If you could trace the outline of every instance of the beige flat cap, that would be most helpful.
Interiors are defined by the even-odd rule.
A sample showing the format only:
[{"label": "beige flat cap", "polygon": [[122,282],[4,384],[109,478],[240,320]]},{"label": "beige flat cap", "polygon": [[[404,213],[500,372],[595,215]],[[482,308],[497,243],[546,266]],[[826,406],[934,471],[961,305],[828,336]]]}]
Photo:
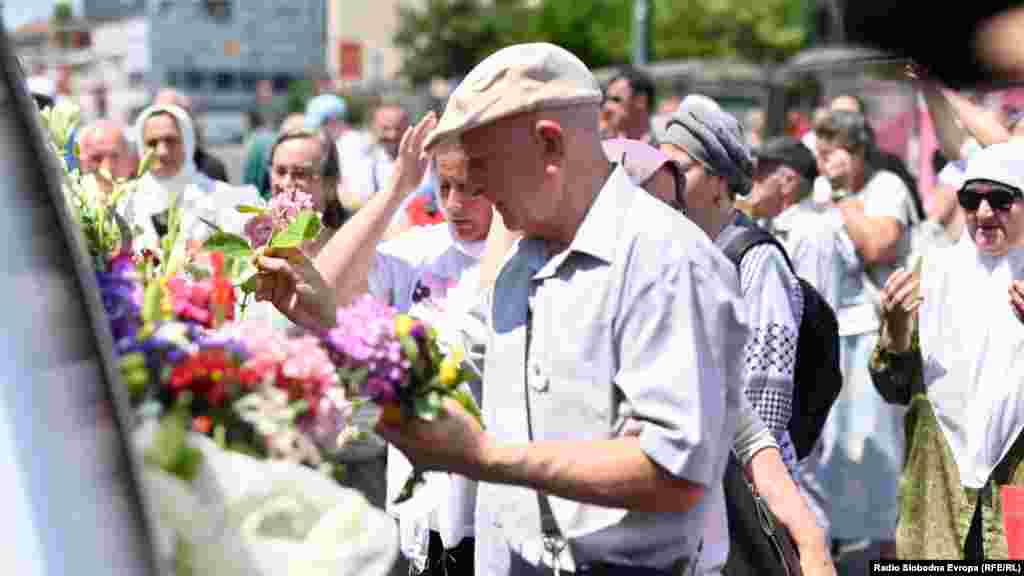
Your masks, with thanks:
[{"label": "beige flat cap", "polygon": [[426,139],[424,146],[427,150],[443,139],[513,115],[541,110],[585,104],[596,104],[602,102],[602,92],[597,80],[581,60],[565,49],[549,43],[529,43],[510,46],[497,51],[473,68],[452,94],[437,126]]}]

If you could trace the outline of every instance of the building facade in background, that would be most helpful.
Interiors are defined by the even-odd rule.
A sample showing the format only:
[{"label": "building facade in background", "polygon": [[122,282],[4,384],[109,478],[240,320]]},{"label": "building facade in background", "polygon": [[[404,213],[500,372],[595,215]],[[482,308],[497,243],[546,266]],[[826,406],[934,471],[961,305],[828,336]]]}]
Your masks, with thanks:
[{"label": "building facade in background", "polygon": [[76,14],[72,26],[76,35],[69,46],[55,41],[57,31],[48,20],[21,26],[10,35],[27,74],[48,77],[79,102],[86,117],[109,116],[130,120],[160,87],[170,86],[192,97],[198,110],[207,114],[230,113],[237,116],[256,105],[257,84],[269,79],[275,94],[284,95],[293,81],[326,74],[326,0],[81,0],[82,14]]},{"label": "building facade in background", "polygon": [[398,11],[400,6],[422,7],[426,0],[327,0],[328,9],[327,34],[327,64],[330,75],[346,87],[367,88],[393,83],[397,79],[401,66],[401,55],[392,41],[399,25]]},{"label": "building facade in background", "polygon": [[324,28],[326,7],[323,0],[290,0],[283,2],[228,0],[152,0],[148,5],[150,69],[146,80],[152,87],[171,86],[191,96],[206,110],[245,110],[254,106],[257,83],[265,79],[271,80],[276,94],[286,92],[291,82],[321,74],[325,71]]}]

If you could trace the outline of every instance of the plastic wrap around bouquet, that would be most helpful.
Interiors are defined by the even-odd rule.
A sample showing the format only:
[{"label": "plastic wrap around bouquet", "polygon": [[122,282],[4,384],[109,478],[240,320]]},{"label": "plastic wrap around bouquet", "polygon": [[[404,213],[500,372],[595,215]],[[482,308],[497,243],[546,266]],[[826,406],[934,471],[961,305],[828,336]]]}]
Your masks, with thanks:
[{"label": "plastic wrap around bouquet", "polygon": [[[441,351],[437,329],[418,319],[402,314],[370,295],[365,295],[337,311],[337,325],[326,333],[325,343],[338,370],[340,380],[349,392],[368,398],[380,409],[380,418],[385,422],[396,424],[403,420],[416,418],[427,421],[433,421],[444,416],[444,399],[453,398],[478,420],[482,420],[478,406],[465,385],[477,376],[462,364],[466,353],[460,346],[450,347],[447,353]],[[395,503],[407,500],[424,480],[423,472],[415,469]]]},{"label": "plastic wrap around bouquet", "polygon": [[[371,506],[359,492],[340,486],[315,470],[286,461],[265,461],[221,449],[213,440],[192,432],[187,443],[202,456],[194,477],[189,483],[153,464],[143,465],[143,494],[155,520],[156,547],[162,573],[178,576],[213,574],[220,576],[246,575],[371,576],[387,574],[397,557],[397,526],[384,512]],[[145,453],[161,432],[151,423],[139,429],[133,439],[137,453]]]}]

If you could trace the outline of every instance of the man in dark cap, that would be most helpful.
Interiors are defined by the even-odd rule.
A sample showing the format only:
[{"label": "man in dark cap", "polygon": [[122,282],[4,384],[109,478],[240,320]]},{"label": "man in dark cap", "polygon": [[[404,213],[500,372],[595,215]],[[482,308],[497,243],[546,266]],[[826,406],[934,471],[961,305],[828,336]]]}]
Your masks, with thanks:
[{"label": "man in dark cap", "polygon": [[760,149],[753,151],[757,161],[747,213],[755,220],[762,221],[774,218],[790,207],[797,204],[811,193],[813,181],[818,174],[815,158],[809,149],[799,141],[788,137],[780,137],[766,142]]}]

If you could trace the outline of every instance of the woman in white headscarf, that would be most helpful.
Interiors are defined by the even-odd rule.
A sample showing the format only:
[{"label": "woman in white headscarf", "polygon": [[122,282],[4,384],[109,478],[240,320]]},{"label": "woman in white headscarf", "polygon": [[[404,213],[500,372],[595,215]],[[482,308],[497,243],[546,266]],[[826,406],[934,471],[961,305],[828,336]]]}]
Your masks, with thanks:
[{"label": "woman in white headscarf", "polygon": [[138,188],[122,205],[122,214],[134,231],[134,245],[136,249],[159,247],[159,240],[166,231],[168,211],[174,198],[178,198],[179,205],[182,209],[182,239],[202,241],[214,231],[213,225],[230,232],[241,233],[246,217],[233,209],[237,204],[257,204],[259,200],[258,191],[253,187],[236,187],[211,179],[198,171],[193,160],[196,142],[193,124],[187,113],[177,106],[150,106],[140,114],[133,128],[132,136],[151,158],[150,169],[142,178]]},{"label": "woman in white headscarf", "polygon": [[897,531],[897,550],[901,558],[958,559],[1004,559],[1008,556],[1001,485],[1024,485],[1024,327],[1020,320],[1024,314],[1024,185],[1024,145],[999,144],[980,152],[970,162],[957,198],[966,215],[966,229],[958,244],[930,252],[917,271],[898,271],[891,276],[881,294],[886,317],[883,336],[871,359],[871,373],[878,392],[890,403],[910,405],[906,421],[907,455],[900,491],[901,509]]}]

